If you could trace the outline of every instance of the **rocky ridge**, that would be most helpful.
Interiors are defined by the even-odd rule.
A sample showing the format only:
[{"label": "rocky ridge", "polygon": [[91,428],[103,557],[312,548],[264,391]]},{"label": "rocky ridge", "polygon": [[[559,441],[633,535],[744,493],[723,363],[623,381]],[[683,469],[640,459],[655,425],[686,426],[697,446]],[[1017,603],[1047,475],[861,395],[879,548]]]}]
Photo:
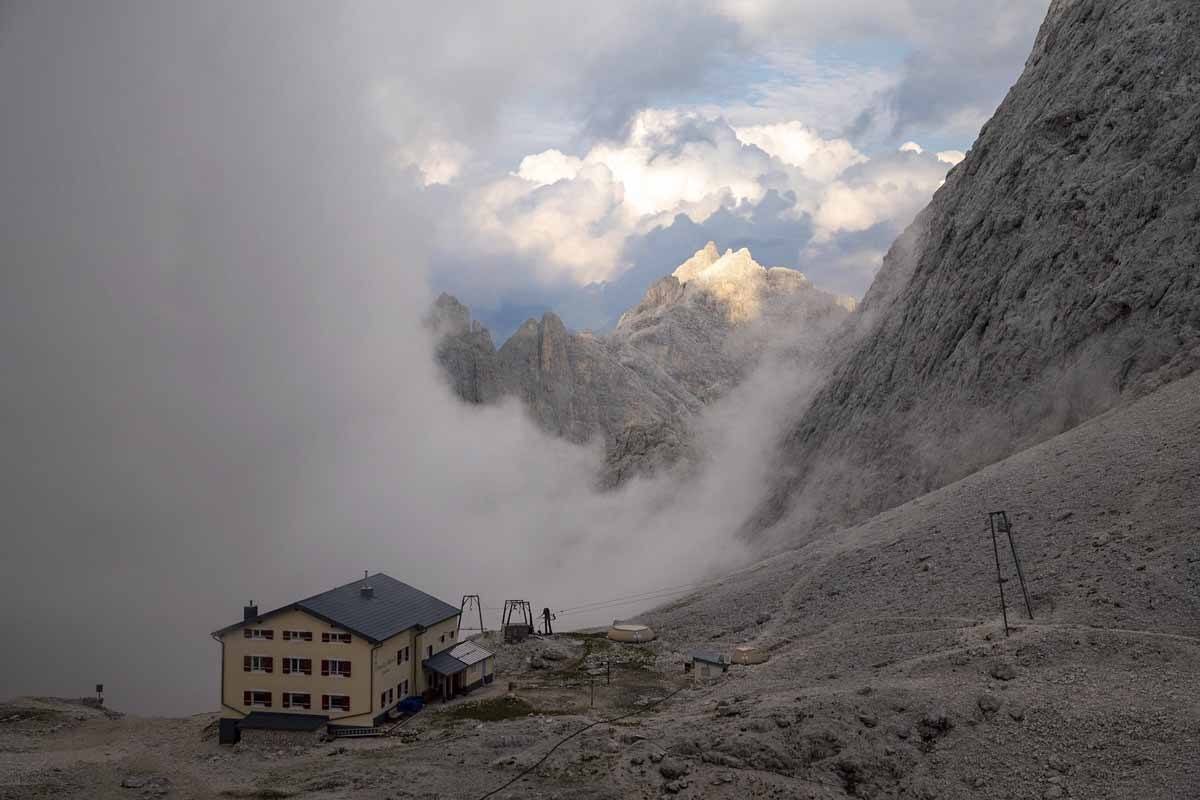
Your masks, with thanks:
[{"label": "rocky ridge", "polygon": [[799,272],[783,268],[763,268],[746,249],[721,254],[712,241],[668,276],[650,286],[640,304],[623,314],[615,330],[608,336],[569,331],[558,316],[548,312],[539,320],[529,319],[497,350],[486,328],[471,320],[469,310],[456,299],[444,294],[436,300],[429,321],[437,340],[435,355],[456,395],[469,403],[491,403],[508,396],[519,398],[542,429],[580,444],[600,437],[606,453],[600,484],[614,487],[633,475],[652,473],[688,459],[695,449],[689,423],[702,408],[735,387],[773,346],[785,341],[793,359],[811,357],[824,337],[847,316],[855,301],[818,290]]},{"label": "rocky ridge", "polygon": [[798,414],[782,439],[778,480],[748,529],[757,532],[788,519],[777,531],[788,542],[817,529],[859,520],[947,483],[1189,372],[1200,364],[1200,9],[1186,0],[1133,3],[1054,0],[1022,75],[961,163],[889,254],[863,303],[859,328],[829,360],[832,378]]}]

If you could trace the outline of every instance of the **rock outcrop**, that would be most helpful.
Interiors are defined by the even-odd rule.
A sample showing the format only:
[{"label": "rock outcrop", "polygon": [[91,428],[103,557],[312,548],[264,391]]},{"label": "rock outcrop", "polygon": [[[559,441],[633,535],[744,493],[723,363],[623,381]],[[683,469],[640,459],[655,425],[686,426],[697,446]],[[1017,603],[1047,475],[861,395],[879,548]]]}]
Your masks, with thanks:
[{"label": "rock outcrop", "polygon": [[436,356],[457,396],[471,403],[488,403],[509,395],[520,399],[541,428],[580,444],[601,437],[606,451],[601,484],[615,486],[635,474],[651,473],[686,459],[694,450],[689,426],[696,413],[740,383],[775,340],[797,349],[797,342],[817,342],[845,318],[854,301],[817,290],[800,272],[781,268],[764,269],[746,250],[721,254],[711,242],[679,268],[650,287],[640,304],[623,315],[615,331],[609,336],[570,332],[554,313],[526,321],[497,352],[486,329],[471,321],[468,309],[449,295],[439,296],[429,320],[438,337]]},{"label": "rock outcrop", "polygon": [[777,482],[750,528],[760,530],[787,518],[784,534],[792,540],[810,528],[859,520],[934,489],[1192,370],[1200,363],[1200,8],[1189,0],[1148,0],[1136,3],[1054,0],[1022,75],[967,155],[889,254],[864,301],[858,329],[844,350],[830,359],[833,376],[785,433]]},{"label": "rock outcrop", "polygon": [[443,293],[436,300],[427,321],[435,335],[436,359],[441,364],[455,394],[470,403],[491,403],[500,397],[499,371],[494,344],[489,331],[479,323],[471,320],[469,309],[452,296]]}]

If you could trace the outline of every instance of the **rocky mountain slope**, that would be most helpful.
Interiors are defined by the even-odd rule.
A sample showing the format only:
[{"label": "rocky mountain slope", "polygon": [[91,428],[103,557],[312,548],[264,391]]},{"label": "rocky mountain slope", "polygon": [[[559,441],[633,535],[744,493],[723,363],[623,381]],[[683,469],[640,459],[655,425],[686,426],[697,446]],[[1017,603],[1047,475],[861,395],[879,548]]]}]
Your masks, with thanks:
[{"label": "rocky mountain slope", "polygon": [[[306,737],[249,736],[233,749],[216,744],[215,713],[183,719],[113,719],[74,705],[35,700],[0,704],[0,797],[112,797],[481,798],[509,783],[495,798],[840,798],[1070,798],[1170,800],[1200,796],[1200,762],[1195,757],[1200,728],[1200,560],[1195,545],[1200,517],[1200,375],[1193,375],[859,526],[814,538],[801,547],[739,569],[644,617],[661,635],[650,645],[617,645],[576,633],[506,647],[497,635],[486,643],[498,651],[499,679],[462,702],[431,706],[388,738],[326,742]],[[1003,508],[1011,515],[1030,591],[1035,619],[1025,619],[1006,549],[1011,636],[1004,636],[986,512]],[[697,684],[682,670],[687,654],[698,648],[727,653],[737,644],[755,644],[770,652],[770,661]]]},{"label": "rocky mountain slope", "polygon": [[791,539],[815,527],[858,520],[947,483],[1192,370],[1200,363],[1200,8],[1188,0],[1129,2],[1054,0],[1022,75],[965,158],[889,254],[863,305],[858,333],[831,360],[833,377],[796,419],[783,440],[778,480],[750,529],[759,530],[792,515],[782,534]]},{"label": "rocky mountain slope", "polygon": [[526,322],[497,351],[486,329],[471,321],[468,309],[448,294],[437,298],[430,320],[437,337],[436,356],[457,396],[470,403],[490,403],[507,396],[519,398],[544,430],[579,443],[601,437],[605,448],[604,485],[616,485],[634,474],[650,473],[686,458],[693,448],[689,425],[695,413],[739,383],[775,342],[786,341],[794,358],[804,357],[854,308],[853,300],[819,291],[798,271],[760,266],[746,249],[721,254],[711,242],[668,276],[652,285],[639,305],[625,313],[610,336],[570,332],[554,313]]}]

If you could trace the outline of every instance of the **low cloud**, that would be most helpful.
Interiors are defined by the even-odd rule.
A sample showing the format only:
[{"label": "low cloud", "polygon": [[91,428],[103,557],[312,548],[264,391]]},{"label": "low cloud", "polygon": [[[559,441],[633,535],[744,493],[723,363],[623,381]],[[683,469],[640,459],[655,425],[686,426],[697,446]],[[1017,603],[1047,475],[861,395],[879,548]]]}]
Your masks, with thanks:
[{"label": "low cloud", "polygon": [[[100,10],[67,20],[35,15],[0,53],[0,86],[9,102],[0,157],[0,237],[11,266],[0,278],[0,364],[6,377],[3,409],[6,557],[0,561],[0,637],[21,643],[23,656],[0,664],[4,693],[81,695],[101,681],[113,707],[141,713],[180,714],[213,710],[218,703],[218,647],[207,634],[237,619],[243,602],[272,608],[378,569],[452,601],[470,591],[494,606],[511,597],[558,609],[698,580],[749,557],[731,535],[765,484],[770,412],[805,379],[797,372],[696,423],[713,458],[679,484],[672,478],[635,481],[614,494],[594,490],[601,448],[574,446],[543,434],[515,403],[482,410],[457,403],[438,374],[422,318],[430,300],[425,243],[437,212],[428,202],[451,187],[416,188],[387,169],[395,145],[371,113],[368,77],[356,68],[354,41],[329,44],[326,25],[287,27],[288,47],[262,47],[277,32],[278,18],[252,15],[231,32],[198,7],[182,22],[165,12],[113,17]],[[627,604],[563,622],[592,624],[637,611]],[[208,26],[225,31],[220,70],[212,70]],[[602,182],[586,165],[576,179],[534,188],[557,192],[577,181]],[[325,54],[320,64],[296,71],[311,53]],[[17,74],[41,76],[35,85],[15,81]]]}]

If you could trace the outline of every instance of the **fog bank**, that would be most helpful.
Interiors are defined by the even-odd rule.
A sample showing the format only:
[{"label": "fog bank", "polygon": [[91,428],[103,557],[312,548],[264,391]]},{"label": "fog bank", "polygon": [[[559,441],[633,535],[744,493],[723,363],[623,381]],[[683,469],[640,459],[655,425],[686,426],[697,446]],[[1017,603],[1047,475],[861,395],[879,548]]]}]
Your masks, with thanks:
[{"label": "fog bank", "polygon": [[[393,169],[394,129],[385,136],[367,101],[378,72],[396,58],[365,46],[364,20],[315,5],[283,18],[264,6],[172,8],[156,4],[122,9],[83,4],[62,15],[34,5],[0,11],[0,94],[6,98],[0,153],[0,369],[5,377],[0,423],[6,444],[0,482],[7,512],[0,569],[0,635],[21,655],[0,665],[1,694],[84,694],[103,681],[112,706],[140,713],[184,714],[216,708],[219,648],[208,632],[238,619],[244,601],[269,609],[379,569],[455,603],[462,593],[478,593],[492,607],[511,597],[558,609],[686,583],[741,565],[749,557],[731,536],[759,497],[774,418],[808,380],[792,359],[771,363],[698,422],[705,451],[718,455],[686,479],[638,480],[608,495],[592,489],[600,452],[546,437],[515,403],[479,410],[454,401],[432,363],[432,345],[420,321],[429,303],[422,238],[428,226],[417,180]],[[561,620],[590,625],[637,610],[629,605]]]}]

